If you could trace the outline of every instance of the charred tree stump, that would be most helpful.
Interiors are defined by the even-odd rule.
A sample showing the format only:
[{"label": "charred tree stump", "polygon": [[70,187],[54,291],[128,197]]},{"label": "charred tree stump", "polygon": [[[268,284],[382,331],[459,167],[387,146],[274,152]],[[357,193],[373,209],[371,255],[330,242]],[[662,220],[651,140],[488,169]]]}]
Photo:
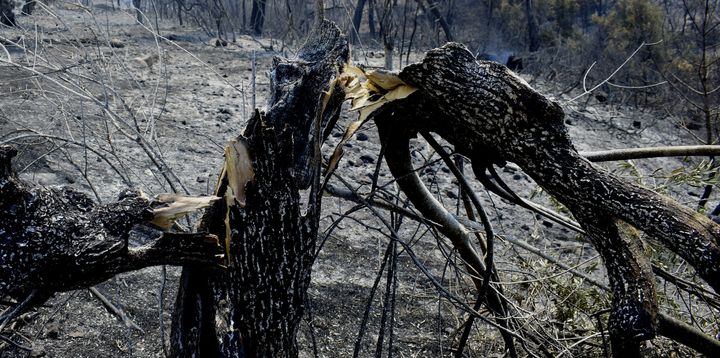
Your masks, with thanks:
[{"label": "charred tree stump", "polygon": [[[225,166],[215,194],[224,198],[207,211],[201,225],[210,232],[225,237],[228,256],[227,270],[213,271],[186,268],[177,301],[172,337],[173,356],[272,357],[294,357],[298,354],[296,336],[305,305],[314,255],[320,208],[320,145],[336,122],[345,94],[334,82],[348,60],[348,42],[333,23],[323,21],[314,31],[294,60],[275,59],[271,76],[271,96],[264,112],[255,113],[243,135],[235,139],[226,150]],[[310,188],[308,203],[301,202],[299,191]]]},{"label": "charred tree stump", "polygon": [[[492,62],[476,61],[470,52],[460,44],[450,43],[441,48],[430,51],[421,63],[410,65],[399,73],[401,80],[419,89],[407,98],[390,102],[370,115],[387,142],[421,131],[435,132],[455,146],[457,151],[472,159],[474,167],[481,168],[510,161],[515,162],[542,187],[568,207],[583,227],[604,260],[613,293],[613,304],[609,327],[616,357],[637,352],[639,342],[654,337],[658,326],[654,279],[638,238],[633,235],[634,227],[656,239],[689,262],[703,279],[717,291],[720,287],[720,249],[718,245],[720,227],[705,217],[653,191],[628,183],[593,165],[578,154],[569,138],[563,122],[564,114],[560,107],[533,90],[530,86],[503,66]],[[399,168],[408,164],[390,162],[402,159],[386,153],[389,166]],[[409,195],[414,202],[422,203],[433,198]],[[409,172],[393,172],[394,177],[401,178]]]},{"label": "charred tree stump", "polygon": [[[190,234],[170,233],[151,223],[160,217],[163,211],[158,209],[157,204],[136,191],[128,191],[122,194],[117,202],[100,206],[96,205],[84,193],[68,188],[57,189],[29,188],[16,177],[11,167],[11,160],[17,153],[12,147],[0,146],[0,259],[0,301],[17,300],[18,306],[0,319],[0,327],[21,313],[43,302],[57,292],[93,286],[119,273],[154,265],[169,264],[175,265],[192,264],[211,266],[220,264],[223,252],[215,236],[203,234]],[[140,245],[131,245],[130,241],[140,242]]]}]

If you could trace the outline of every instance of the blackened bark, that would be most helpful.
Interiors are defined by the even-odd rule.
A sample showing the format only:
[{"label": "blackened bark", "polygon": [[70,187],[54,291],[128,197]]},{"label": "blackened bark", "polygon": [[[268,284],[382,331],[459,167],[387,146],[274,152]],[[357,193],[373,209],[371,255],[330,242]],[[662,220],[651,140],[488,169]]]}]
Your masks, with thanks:
[{"label": "blackened bark", "polygon": [[446,41],[453,41],[453,38],[449,23],[445,19],[440,12],[439,7],[439,2],[432,0],[417,0],[419,6],[425,11],[429,11],[442,28],[446,38]]},{"label": "blackened bark", "polygon": [[193,263],[212,266],[220,263],[218,256],[223,254],[216,237],[201,234],[181,234],[164,232],[149,223],[154,217],[153,202],[133,190],[123,193],[117,202],[100,206],[95,205],[85,194],[66,187],[61,189],[29,188],[16,177],[11,168],[11,159],[17,152],[8,146],[0,146],[0,274],[0,300],[17,299],[34,296],[33,304],[38,304],[56,292],[88,287],[101,282],[118,273],[154,265],[169,264],[179,265]]},{"label": "blackened bark", "polygon": [[362,17],[366,2],[366,0],[358,0],[354,11],[353,20],[354,37],[359,43],[360,35],[360,29]]},{"label": "blackened bark", "polygon": [[528,33],[528,50],[531,52],[535,52],[539,50],[540,46],[539,26],[537,20],[535,16],[535,12],[534,7],[531,0],[525,0],[525,10],[527,19]]},{"label": "blackened bark", "polygon": [[232,227],[228,289],[233,329],[238,335],[237,339],[233,336],[223,348],[224,356],[231,356],[241,349],[246,357],[297,357],[296,335],[304,309],[306,291],[309,284],[312,256],[314,252],[317,227],[314,217],[303,218],[300,213],[301,205],[298,192],[298,187],[289,170],[292,166],[291,147],[278,143],[276,130],[258,115],[254,128],[249,128],[250,153],[256,156],[253,161],[256,176],[254,181],[248,185],[248,194],[245,208],[230,206],[229,217]]},{"label": "blackened bark", "polygon": [[[170,357],[221,357],[220,353],[222,332],[228,332],[227,319],[219,321],[224,323],[218,328],[216,319],[218,314],[227,316],[227,309],[220,310],[216,303],[218,299],[226,297],[227,293],[224,289],[228,280],[228,271],[203,267],[187,266],[183,268],[177,294],[170,338]],[[206,210],[198,227],[198,231],[224,238],[227,234],[224,219],[227,213],[227,207],[224,202],[220,201],[215,203]],[[214,194],[220,197],[224,197],[227,189],[227,178],[223,178]]]},{"label": "blackened bark", "polygon": [[[228,196],[233,185],[226,174],[220,182],[215,195],[226,197],[206,212],[202,225],[212,233],[230,232],[228,269],[218,272],[184,269],[172,335],[173,355],[184,357],[213,355],[223,357],[297,357],[296,336],[306,300],[318,226],[320,202],[319,188],[320,144],[337,119],[345,93],[335,85],[335,80],[348,60],[348,41],[331,22],[321,22],[294,60],[275,59],[271,76],[271,92],[265,113],[256,112],[239,141],[245,144],[251,160],[255,178],[244,186],[244,206]],[[308,203],[300,202],[299,189],[311,189]],[[201,338],[214,335],[218,338],[212,342]],[[207,325],[212,321],[220,322],[213,327]]]},{"label": "blackened bark", "polygon": [[252,30],[254,35],[258,36],[262,34],[265,19],[265,15],[267,0],[253,0],[252,4],[251,15],[251,24]]},{"label": "blackened bark", "polygon": [[[656,239],[688,261],[703,279],[717,291],[720,287],[720,250],[718,246],[720,227],[705,217],[653,191],[628,183],[593,165],[577,153],[570,140],[563,122],[564,114],[559,106],[536,92],[521,79],[499,64],[475,60],[470,52],[460,44],[449,44],[441,48],[430,51],[422,63],[408,66],[400,74],[402,80],[420,89],[405,99],[386,104],[386,109],[374,113],[376,122],[393,121],[408,131],[419,130],[436,132],[481,167],[511,161],[516,163],[542,187],[568,207],[589,233],[590,238],[607,265],[614,296],[610,325],[612,338],[617,347],[637,347],[638,342],[653,336],[657,328],[655,293],[650,274],[638,240],[618,229],[620,221],[630,224]],[[382,113],[395,113],[395,116],[382,116]]]},{"label": "blackened bark", "polygon": [[222,286],[213,282],[220,281],[227,276],[223,271],[197,267],[184,267],[182,272],[173,316],[170,340],[170,357],[220,357],[220,343],[218,339],[219,335],[216,326],[215,291],[221,292]]},{"label": "blackened bark", "polygon": [[611,344],[614,357],[628,357],[639,356],[640,348],[639,342],[654,338],[658,324],[657,316],[658,312],[654,278],[649,260],[645,257],[637,230],[625,223],[614,219],[606,215],[592,215],[597,213],[588,212],[581,208],[572,207],[571,210],[586,232],[592,244],[600,253],[607,271],[613,295],[612,310],[609,317],[608,328],[611,333]]}]

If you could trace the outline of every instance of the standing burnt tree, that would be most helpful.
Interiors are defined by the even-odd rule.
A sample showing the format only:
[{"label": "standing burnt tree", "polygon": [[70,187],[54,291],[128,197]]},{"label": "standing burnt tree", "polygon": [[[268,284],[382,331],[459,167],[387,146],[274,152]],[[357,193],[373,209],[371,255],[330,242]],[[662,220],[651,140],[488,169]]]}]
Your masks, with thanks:
[{"label": "standing burnt tree", "polygon": [[[184,269],[172,334],[173,356],[204,356],[289,357],[297,355],[296,336],[304,308],[315,249],[320,207],[320,145],[339,115],[344,94],[341,88],[336,88],[335,80],[348,60],[348,44],[335,25],[329,22],[321,22],[294,60],[276,60],[271,73],[272,92],[265,111],[255,113],[243,135],[234,140],[227,148],[225,165],[215,194],[222,197],[205,215],[201,227],[225,239],[228,258],[227,270]],[[310,189],[307,204],[300,201],[299,190]],[[228,326],[216,327],[216,317],[220,317]]]},{"label": "standing burnt tree", "polygon": [[267,0],[252,0],[252,6],[251,13],[250,24],[253,34],[257,36],[262,34],[263,27],[265,20],[265,15],[267,4]]},{"label": "standing burnt tree", "polygon": [[[254,114],[243,135],[232,140],[225,150],[225,163],[213,197],[194,200],[170,197],[151,201],[136,193],[124,193],[117,203],[98,208],[72,192],[53,193],[25,189],[10,169],[11,148],[0,149],[0,257],[12,257],[0,267],[1,300],[15,300],[14,308],[0,317],[0,328],[23,311],[38,304],[55,291],[86,286],[121,271],[158,263],[193,263],[184,269],[173,322],[172,357],[297,357],[296,335],[306,304],[321,205],[321,145],[338,118],[341,104],[346,97],[366,102],[361,111],[362,120],[375,120],[383,142],[386,161],[403,192],[423,215],[448,237],[472,273],[478,300],[492,311],[509,353],[515,357],[518,336],[525,351],[554,355],[539,338],[516,323],[499,286],[492,284],[492,233],[486,220],[479,216],[487,231],[487,247],[477,250],[470,240],[471,231],[438,203],[419,179],[409,157],[409,138],[421,133],[433,144],[433,132],[455,146],[456,151],[471,159],[475,173],[482,182],[495,165],[514,162],[569,209],[600,254],[607,268],[613,299],[609,328],[614,356],[638,356],[640,343],[661,333],[709,355],[718,352],[718,341],[702,336],[658,312],[653,272],[641,248],[636,229],[654,238],[686,260],[716,292],[720,286],[720,225],[657,193],[622,180],[597,167],[579,155],[568,136],[561,108],[540,94],[502,65],[476,60],[464,46],[452,43],[429,52],[422,63],[410,65],[397,74],[365,73],[348,67],[348,42],[333,23],[320,20],[295,59],[276,59],[271,74],[271,95],[265,109]],[[183,212],[209,205],[199,227],[200,234],[168,234],[171,221]],[[154,243],[140,251],[127,248],[128,235],[145,235]],[[73,268],[59,286],[53,278],[59,266]],[[218,241],[225,256],[222,270],[213,266],[219,253]],[[53,227],[50,242],[34,228]],[[46,259],[29,264],[29,258],[39,254]],[[478,305],[465,309],[479,318]],[[523,202],[506,190],[507,199]],[[300,199],[302,190],[308,191],[306,202]],[[337,155],[330,160],[331,170],[337,163]]]}]

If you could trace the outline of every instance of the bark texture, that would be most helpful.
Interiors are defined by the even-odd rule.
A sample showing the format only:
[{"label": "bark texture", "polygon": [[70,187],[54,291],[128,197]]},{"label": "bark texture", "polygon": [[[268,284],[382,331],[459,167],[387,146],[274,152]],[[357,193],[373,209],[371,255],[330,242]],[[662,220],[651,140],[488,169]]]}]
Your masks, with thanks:
[{"label": "bark texture", "polygon": [[652,273],[639,241],[632,233],[632,227],[638,228],[659,241],[692,264],[702,278],[717,291],[720,286],[720,250],[718,246],[720,227],[705,217],[655,192],[623,181],[582,158],[572,145],[563,122],[564,113],[558,105],[548,100],[503,66],[490,62],[476,62],[471,53],[462,45],[451,43],[443,47],[430,51],[422,63],[407,66],[400,74],[402,80],[420,89],[407,98],[390,103],[374,114],[374,119],[387,139],[398,133],[418,131],[434,131],[455,146],[456,150],[472,159],[474,166],[482,167],[511,161],[516,163],[541,186],[570,209],[602,256],[609,274],[614,304],[610,319],[610,328],[616,353],[629,348],[636,349],[639,341],[653,337],[657,328],[657,307]]},{"label": "bark texture", "polygon": [[[320,144],[337,119],[345,93],[335,85],[335,80],[347,62],[349,50],[347,40],[332,22],[321,22],[294,60],[275,59],[271,76],[271,95],[264,111],[255,113],[243,135],[237,139],[247,145],[255,178],[245,186],[245,203],[221,201],[206,212],[202,226],[212,233],[229,233],[229,252],[228,269],[222,273],[189,268],[184,270],[182,286],[178,297],[176,317],[172,337],[174,356],[271,357],[297,357],[296,335],[305,306],[318,226],[320,202],[319,188]],[[226,197],[233,185],[226,175],[219,184],[215,195]],[[310,188],[309,203],[300,202],[299,190]]]},{"label": "bark texture", "polygon": [[[221,262],[219,258],[223,253],[216,237],[203,234],[189,234],[167,233],[148,223],[154,218],[152,201],[134,191],[128,191],[122,194],[117,202],[99,206],[83,193],[66,187],[61,189],[29,188],[16,177],[11,168],[11,158],[17,154],[11,147],[3,146],[0,150],[0,258],[0,299],[24,300],[31,297],[34,305],[41,303],[55,292],[92,286],[109,278],[118,273],[161,264],[189,264],[216,265]],[[26,305],[23,309],[28,309],[31,305]]]},{"label": "bark texture", "polygon": [[253,0],[252,2],[251,17],[250,22],[253,34],[257,36],[262,34],[265,19],[265,15],[267,0]]},{"label": "bark texture", "polygon": [[[206,212],[199,229],[207,234],[171,234],[145,224],[154,217],[153,203],[136,192],[123,193],[117,203],[97,207],[86,196],[69,189],[26,188],[13,174],[9,160],[17,153],[9,147],[0,148],[0,300],[13,299],[22,310],[57,291],[92,285],[118,272],[160,263],[198,263],[205,266],[184,267],[173,324],[171,357],[297,357],[296,333],[305,307],[317,232],[320,207],[320,145],[337,120],[344,95],[336,80],[348,59],[348,41],[333,24],[322,20],[295,59],[275,59],[271,76],[271,96],[265,109],[255,113],[244,133],[228,146],[225,165],[215,193],[220,198]],[[473,161],[473,167],[480,170],[512,160],[571,211],[602,256],[608,272],[613,298],[609,327],[615,356],[639,355],[639,342],[653,337],[658,330],[679,326],[657,312],[654,281],[637,229],[654,238],[684,258],[712,288],[719,290],[720,227],[705,217],[653,191],[630,184],[591,164],[577,153],[566,132],[561,108],[541,95],[505,67],[491,62],[477,61],[464,46],[452,43],[429,52],[423,62],[406,67],[398,76],[418,90],[405,98],[391,101],[371,114],[386,145],[388,165],[404,191],[423,214],[439,225],[467,262],[479,292],[488,287],[479,279],[488,268],[469,241],[469,231],[435,201],[414,172],[408,155],[408,139],[420,131],[437,133]],[[490,286],[483,298],[495,315],[510,352],[514,356],[513,337],[529,338],[540,351],[543,345],[516,325],[499,288]],[[715,346],[689,329],[675,332],[678,341],[700,345],[710,352]],[[226,269],[212,269],[220,252],[215,237],[221,237],[225,243]],[[140,247],[129,247],[133,238],[148,242]],[[308,202],[301,201],[299,191],[309,189]],[[8,320],[0,316],[0,327]]]}]

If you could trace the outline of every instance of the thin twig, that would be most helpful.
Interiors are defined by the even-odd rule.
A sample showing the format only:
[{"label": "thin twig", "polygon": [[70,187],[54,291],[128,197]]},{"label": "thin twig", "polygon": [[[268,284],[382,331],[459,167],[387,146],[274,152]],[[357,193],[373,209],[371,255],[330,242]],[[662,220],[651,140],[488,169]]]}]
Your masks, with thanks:
[{"label": "thin twig", "polygon": [[638,148],[621,149],[600,151],[584,152],[580,152],[579,154],[592,162],[600,162],[639,159],[666,157],[712,156],[720,156],[720,145],[695,145],[691,146],[666,146],[660,147]]},{"label": "thin twig", "polygon": [[0,334],[0,340],[2,340],[17,348],[28,352],[32,351],[32,348],[21,344],[2,334]]},{"label": "thin twig", "polygon": [[592,92],[606,83],[612,78],[645,46],[650,46],[658,44],[662,42],[662,40],[652,43],[647,43],[643,42],[638,47],[631,55],[627,57],[623,63],[619,66],[605,79],[592,88],[588,90],[586,83],[588,75],[596,63],[595,61],[588,69],[585,73],[582,80],[584,92],[577,96],[569,100],[568,102],[573,102],[582,97]]},{"label": "thin twig", "polygon": [[126,327],[133,328],[139,331],[144,334],[146,332],[129,318],[123,310],[119,308],[107,299],[98,289],[94,287],[90,287],[88,290],[112,313],[120,320],[123,322]]}]

